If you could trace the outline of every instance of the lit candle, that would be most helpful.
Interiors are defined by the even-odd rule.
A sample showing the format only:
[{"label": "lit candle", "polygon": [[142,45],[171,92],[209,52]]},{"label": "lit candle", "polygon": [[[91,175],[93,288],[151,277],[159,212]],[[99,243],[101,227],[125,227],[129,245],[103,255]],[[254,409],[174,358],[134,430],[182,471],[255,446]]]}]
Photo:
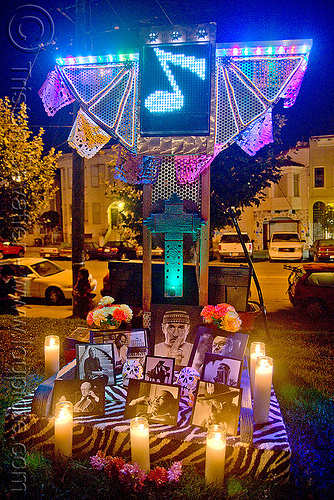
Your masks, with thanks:
[{"label": "lit candle", "polygon": [[214,483],[217,485],[222,485],[224,480],[225,457],[226,443],[226,433],[223,426],[221,424],[209,426],[208,430],[206,444],[205,479],[208,485]]},{"label": "lit candle", "polygon": [[141,468],[147,472],[149,472],[150,468],[149,436],[149,425],[147,419],[143,417],[136,417],[131,420],[130,427],[131,451],[131,456],[132,464],[137,463]]},{"label": "lit candle", "polygon": [[60,401],[56,404],[55,415],[55,446],[54,451],[56,457],[70,457],[72,453],[72,446],[73,424],[73,406],[71,402],[67,401]]},{"label": "lit candle", "polygon": [[59,371],[59,336],[50,335],[45,337],[44,347],[45,357],[45,378],[47,379],[55,374]]},{"label": "lit candle", "polygon": [[254,385],[253,411],[255,423],[264,423],[268,421],[270,404],[271,390],[273,370],[273,359],[267,356],[259,356],[256,361]]},{"label": "lit candle", "polygon": [[250,346],[250,377],[251,391],[254,396],[254,381],[255,371],[256,361],[258,356],[264,356],[265,354],[265,344],[262,342],[252,342]]}]

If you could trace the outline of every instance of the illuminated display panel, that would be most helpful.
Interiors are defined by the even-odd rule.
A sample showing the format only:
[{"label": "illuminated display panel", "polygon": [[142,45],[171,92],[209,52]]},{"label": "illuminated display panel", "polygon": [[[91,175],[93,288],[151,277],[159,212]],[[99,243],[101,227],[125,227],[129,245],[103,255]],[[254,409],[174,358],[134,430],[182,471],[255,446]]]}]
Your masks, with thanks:
[{"label": "illuminated display panel", "polygon": [[143,52],[141,72],[141,83],[140,130],[141,136],[172,136],[209,135],[210,131],[210,43],[185,43],[176,45],[175,44],[147,45],[143,46]]}]

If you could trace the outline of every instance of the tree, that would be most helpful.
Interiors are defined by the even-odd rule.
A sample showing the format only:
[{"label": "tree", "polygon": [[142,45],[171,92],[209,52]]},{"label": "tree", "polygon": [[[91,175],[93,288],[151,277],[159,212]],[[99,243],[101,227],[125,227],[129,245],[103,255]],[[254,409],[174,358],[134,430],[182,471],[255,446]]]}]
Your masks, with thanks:
[{"label": "tree", "polygon": [[325,206],[323,211],[321,212],[319,221],[322,228],[328,233],[332,235],[333,235],[334,231],[334,209],[333,205],[329,204]]},{"label": "tree", "polygon": [[280,132],[285,123],[285,117],[277,115],[274,121],[274,143],[264,147],[253,157],[242,151],[236,143],[232,145],[220,153],[211,165],[211,229],[231,225],[231,218],[228,211],[232,206],[238,219],[245,208],[254,205],[258,207],[265,197],[265,188],[269,187],[271,183],[277,183],[281,177],[281,167],[285,165],[297,165],[283,155],[283,149],[280,138]]},{"label": "tree", "polygon": [[0,211],[0,232],[2,237],[15,241],[24,237],[28,228],[33,226],[47,200],[53,198],[56,190],[53,185],[56,165],[61,153],[55,154],[53,147],[48,153],[44,155],[42,137],[45,131],[41,128],[38,134],[34,137],[28,127],[28,117],[25,104],[22,104],[16,115],[12,109],[8,97],[0,100],[0,196],[1,200]]}]

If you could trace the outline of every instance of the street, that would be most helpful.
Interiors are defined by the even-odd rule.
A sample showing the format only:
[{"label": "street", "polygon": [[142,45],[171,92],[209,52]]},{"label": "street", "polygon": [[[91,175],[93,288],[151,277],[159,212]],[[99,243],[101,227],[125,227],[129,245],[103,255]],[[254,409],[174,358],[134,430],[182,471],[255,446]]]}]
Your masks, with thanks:
[{"label": "street", "polygon": [[[283,268],[284,263],[278,262],[261,261],[254,263],[254,268],[260,284],[265,305],[268,313],[274,313],[281,310],[291,310],[292,308],[287,295],[287,279],[290,272]],[[62,306],[52,306],[41,303],[29,303],[20,309],[25,312],[26,317],[33,317],[44,316],[52,318],[65,318],[71,316],[72,312],[72,307],[70,303]],[[86,267],[98,283],[96,291],[97,294],[96,299],[100,299],[100,292],[103,282],[103,277],[108,273],[108,261],[102,261],[90,260],[85,263]],[[28,248],[26,252],[26,257],[39,257],[39,252],[37,248]],[[252,279],[251,294],[251,300],[258,301],[258,293]],[[70,260],[54,261],[66,269],[71,269],[72,264]],[[218,265],[224,265],[224,263],[218,263]]]}]

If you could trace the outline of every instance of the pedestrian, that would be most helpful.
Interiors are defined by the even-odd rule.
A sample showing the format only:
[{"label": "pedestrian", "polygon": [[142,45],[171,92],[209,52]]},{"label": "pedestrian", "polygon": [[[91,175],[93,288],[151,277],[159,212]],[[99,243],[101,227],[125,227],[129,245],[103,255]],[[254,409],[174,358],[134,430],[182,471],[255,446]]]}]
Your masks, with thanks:
[{"label": "pedestrian", "polygon": [[77,281],[73,289],[73,316],[85,319],[87,315],[94,307],[93,298],[96,295],[92,292],[96,289],[96,280],[93,280],[87,268],[83,267],[79,269]]},{"label": "pedestrian", "polygon": [[19,313],[16,307],[16,301],[18,300],[18,296],[16,292],[16,283],[14,277],[14,272],[13,268],[9,265],[4,264],[2,267],[0,273],[0,314],[19,315]]}]

